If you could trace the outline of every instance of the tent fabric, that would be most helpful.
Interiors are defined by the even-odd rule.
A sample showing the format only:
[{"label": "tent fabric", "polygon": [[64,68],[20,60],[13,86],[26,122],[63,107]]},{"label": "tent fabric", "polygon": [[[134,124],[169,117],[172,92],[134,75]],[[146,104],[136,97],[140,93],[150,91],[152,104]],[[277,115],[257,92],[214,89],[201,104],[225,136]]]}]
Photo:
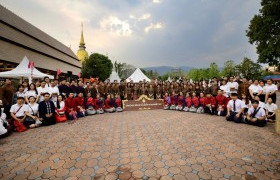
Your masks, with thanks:
[{"label": "tent fabric", "polygon": [[111,83],[115,81],[116,80],[118,82],[122,81],[121,80],[119,76],[116,71],[112,71],[111,75],[110,75],[109,79]]},{"label": "tent fabric", "polygon": [[145,80],[150,82],[151,80],[139,69],[141,68],[137,68],[132,75],[128,78],[125,80],[128,82],[132,81],[137,83],[137,82]]},{"label": "tent fabric", "polygon": [[280,79],[280,75],[270,75],[266,76],[262,79],[266,80],[270,79],[279,81]]},{"label": "tent fabric", "polygon": [[[28,58],[25,56],[18,66],[12,70],[10,71],[2,72],[0,73],[0,77],[18,78],[23,78],[21,77],[30,78],[31,76],[31,68],[28,68],[29,62]],[[34,66],[33,71],[33,78],[43,78],[47,76],[48,77],[51,79],[54,79],[54,76],[46,74],[45,74],[41,72],[37,69]]]}]

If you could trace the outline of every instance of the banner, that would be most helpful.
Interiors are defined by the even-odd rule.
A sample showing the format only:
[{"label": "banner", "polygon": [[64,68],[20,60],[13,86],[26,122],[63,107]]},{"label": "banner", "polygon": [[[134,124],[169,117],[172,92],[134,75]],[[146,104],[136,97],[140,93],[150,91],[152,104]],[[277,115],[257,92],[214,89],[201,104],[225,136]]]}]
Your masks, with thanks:
[{"label": "banner", "polygon": [[124,100],[123,103],[123,109],[127,111],[147,110],[162,109],[163,109],[163,99],[149,99],[146,95],[142,95],[136,100]]}]

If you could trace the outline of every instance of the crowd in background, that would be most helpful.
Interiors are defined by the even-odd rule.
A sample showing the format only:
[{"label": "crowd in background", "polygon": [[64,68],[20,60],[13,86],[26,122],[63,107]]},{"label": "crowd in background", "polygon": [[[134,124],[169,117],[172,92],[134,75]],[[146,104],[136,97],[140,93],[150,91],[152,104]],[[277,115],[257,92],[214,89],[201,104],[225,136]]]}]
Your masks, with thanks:
[{"label": "crowd in background", "polygon": [[163,99],[163,106],[165,110],[172,110],[201,113],[207,113],[213,115],[226,116],[227,120],[239,123],[243,122],[254,125],[260,126],[264,126],[267,121],[273,122],[275,119],[275,113],[277,108],[276,101],[276,92],[279,90],[272,80],[263,81],[255,80],[250,80],[238,76],[226,78],[207,80],[196,82],[185,78],[177,80],[164,81],[152,80],[151,82],[141,81],[139,83],[120,81],[122,82],[99,81],[97,80],[84,83],[80,80],[76,81],[56,80],[50,80],[47,76],[41,81],[38,80],[30,84],[25,81],[16,88],[12,84],[11,79],[6,79],[5,84],[1,87],[0,94],[0,99],[2,108],[1,113],[0,133],[2,136],[13,130],[21,132],[31,128],[50,125],[69,120],[73,124],[77,119],[88,115],[101,114],[105,112],[122,112],[122,100],[135,100],[142,95],[146,95],[151,99]]}]

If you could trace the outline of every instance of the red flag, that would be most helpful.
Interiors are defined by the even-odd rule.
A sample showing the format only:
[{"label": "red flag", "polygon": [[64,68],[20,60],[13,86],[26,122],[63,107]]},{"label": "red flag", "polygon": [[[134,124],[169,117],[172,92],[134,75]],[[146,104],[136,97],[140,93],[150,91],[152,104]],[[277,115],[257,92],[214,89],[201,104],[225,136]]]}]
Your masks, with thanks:
[{"label": "red flag", "polygon": [[81,76],[81,73],[79,71],[77,75],[80,79]]},{"label": "red flag", "polygon": [[57,74],[58,76],[62,73],[60,69],[57,69]]},{"label": "red flag", "polygon": [[33,68],[35,67],[35,63],[33,62],[29,62],[28,65],[28,69]]}]

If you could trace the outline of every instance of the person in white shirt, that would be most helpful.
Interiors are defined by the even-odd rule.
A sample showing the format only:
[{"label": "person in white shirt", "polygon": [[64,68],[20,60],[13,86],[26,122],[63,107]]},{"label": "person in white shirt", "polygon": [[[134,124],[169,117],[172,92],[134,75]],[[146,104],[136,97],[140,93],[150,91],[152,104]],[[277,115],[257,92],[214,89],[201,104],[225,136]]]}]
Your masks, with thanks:
[{"label": "person in white shirt", "polygon": [[16,94],[15,92],[13,96],[13,100],[12,104],[16,104],[18,96],[19,97],[23,97],[24,99],[25,95],[24,91],[24,87],[21,83],[18,87]]},{"label": "person in white shirt", "polygon": [[37,88],[38,93],[39,97],[40,95],[39,102],[42,102],[44,99],[44,95],[45,93],[49,93],[50,95],[49,89],[50,88],[46,87],[46,83],[47,82],[43,81],[41,82],[41,86]]},{"label": "person in white shirt", "polygon": [[55,102],[53,103],[56,104],[58,95],[60,94],[59,91],[58,87],[56,87],[54,81],[51,81],[51,86],[49,88],[49,92],[51,95],[51,101]]},{"label": "person in white shirt", "polygon": [[226,119],[229,121],[233,121],[237,123],[241,123],[242,121],[242,117],[244,110],[246,107],[245,103],[241,100],[237,98],[237,93],[232,93],[231,95],[231,99],[228,103],[227,108],[227,112]]},{"label": "person in white shirt", "polygon": [[49,77],[45,76],[47,77],[44,77],[44,81],[46,82],[46,87],[50,87],[50,81]]},{"label": "person in white shirt", "polygon": [[0,108],[0,138],[6,137],[8,135],[8,131],[4,124],[8,125],[6,124],[8,124],[6,120],[6,114],[4,113],[4,109],[2,108]]},{"label": "person in white shirt", "polygon": [[230,95],[230,89],[228,85],[227,84],[226,80],[224,80],[223,79],[222,84],[220,87],[221,91],[222,89],[223,91],[224,96],[228,98]]},{"label": "person in white shirt", "polygon": [[229,86],[230,90],[230,92],[237,92],[238,90],[238,86],[240,85],[236,82],[235,82],[233,77],[230,77],[230,79],[228,83],[226,84]]},{"label": "person in white shirt", "polygon": [[262,93],[262,89],[259,85],[259,81],[258,80],[254,80],[254,83],[253,84],[249,86],[249,92],[251,96],[251,97],[253,100],[255,96],[260,96]]},{"label": "person in white shirt", "polygon": [[28,98],[32,96],[35,97],[36,101],[34,102],[38,102],[39,98],[37,88],[36,90],[36,85],[33,83],[32,82],[29,86],[29,88],[27,92],[25,94],[25,102],[27,103],[30,101],[27,99],[30,99]]},{"label": "person in white shirt", "polygon": [[259,106],[259,101],[255,100],[252,100],[252,106],[248,111],[247,117],[246,119],[246,123],[252,125],[258,126],[261,127],[265,126],[267,122],[266,121],[266,114],[264,109],[260,107]]},{"label": "person in white shirt", "polygon": [[39,104],[35,102],[36,100],[34,96],[31,96],[27,99],[29,99],[29,103],[27,104],[28,108],[27,106],[28,111],[26,113],[27,116],[24,122],[24,124],[26,127],[33,128],[38,127],[41,123],[40,119],[39,118],[38,107],[39,109]]},{"label": "person in white shirt", "polygon": [[264,81],[260,81],[259,84],[260,88],[262,92],[259,96],[260,97],[260,101],[262,102],[266,102],[265,95],[266,97],[266,90],[265,86]]},{"label": "person in white shirt", "polygon": [[27,81],[25,81],[21,84],[24,86],[24,93],[26,93],[28,91],[29,87],[29,85]]},{"label": "person in white shirt", "polygon": [[255,100],[259,101],[258,105],[259,103],[259,107],[264,108],[265,107],[265,103],[261,101],[260,102],[260,97],[259,96],[255,96],[254,99]]},{"label": "person in white shirt", "polygon": [[26,104],[24,104],[24,98],[22,97],[17,97],[17,103],[11,106],[10,112],[12,119],[13,117],[14,123],[13,123],[16,127],[20,127],[23,126],[23,123],[26,117],[26,114],[25,114],[28,110],[28,108]]},{"label": "person in white shirt", "polygon": [[267,101],[269,97],[272,98],[272,102],[275,103],[276,103],[276,93],[278,90],[277,86],[274,84],[273,83],[271,79],[270,79],[268,80],[267,81],[267,85],[266,83],[265,90],[266,94],[265,101]]},{"label": "person in white shirt", "polygon": [[275,122],[276,118],[275,116],[276,112],[277,108],[278,109],[277,105],[273,103],[272,98],[268,98],[266,105],[265,103],[265,107],[267,118],[267,120],[270,122]]}]

